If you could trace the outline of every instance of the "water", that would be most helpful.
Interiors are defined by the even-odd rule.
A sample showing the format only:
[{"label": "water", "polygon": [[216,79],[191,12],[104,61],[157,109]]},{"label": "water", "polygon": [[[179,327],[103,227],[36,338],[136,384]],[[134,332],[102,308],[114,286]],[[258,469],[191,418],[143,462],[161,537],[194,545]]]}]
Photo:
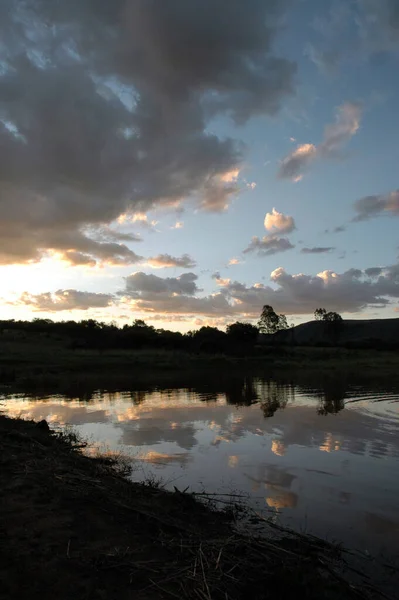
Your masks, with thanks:
[{"label": "water", "polygon": [[134,462],[133,479],[160,479],[167,489],[185,489],[223,494],[245,493],[252,507],[278,523],[315,534],[373,554],[383,552],[391,555],[399,551],[399,390],[369,389],[337,384],[311,388],[248,377],[231,379],[228,385],[202,382],[200,388],[146,390],[127,392],[90,394],[83,399],[54,396],[39,398],[27,396],[3,396],[0,403],[0,410],[11,416],[46,420],[55,427],[70,425],[102,451],[121,452]]}]

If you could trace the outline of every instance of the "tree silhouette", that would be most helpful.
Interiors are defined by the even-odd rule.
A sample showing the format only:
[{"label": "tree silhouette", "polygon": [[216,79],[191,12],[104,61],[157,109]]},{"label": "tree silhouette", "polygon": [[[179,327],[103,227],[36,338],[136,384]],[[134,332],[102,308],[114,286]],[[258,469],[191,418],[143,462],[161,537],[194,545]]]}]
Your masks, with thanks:
[{"label": "tree silhouette", "polygon": [[314,313],[315,320],[322,321],[320,320],[324,320],[325,316],[327,313],[326,309],[324,308],[317,308],[314,312]]},{"label": "tree silhouette", "polygon": [[315,310],[314,315],[315,319],[320,321],[331,322],[337,322],[342,321],[342,317],[336,312],[332,311],[328,312],[325,308],[319,308]]},{"label": "tree silhouette", "polygon": [[254,343],[258,336],[259,331],[257,327],[249,323],[237,322],[227,326],[226,331],[229,338],[233,341],[237,343]]},{"label": "tree silhouette", "polygon": [[258,328],[262,333],[271,334],[275,333],[280,330],[288,329],[288,325],[287,321],[286,316],[282,314],[278,315],[270,305],[265,305],[262,310],[262,312],[258,324]]}]

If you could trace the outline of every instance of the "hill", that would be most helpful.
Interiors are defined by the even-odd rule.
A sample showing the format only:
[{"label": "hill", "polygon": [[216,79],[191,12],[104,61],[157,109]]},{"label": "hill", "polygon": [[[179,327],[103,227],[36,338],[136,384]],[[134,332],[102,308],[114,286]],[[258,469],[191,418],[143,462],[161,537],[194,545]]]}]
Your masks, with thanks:
[{"label": "hill", "polygon": [[313,321],[301,324],[287,330],[280,331],[272,335],[261,336],[261,342],[268,344],[310,346],[337,346],[359,348],[383,348],[392,349],[399,348],[399,319],[375,319],[371,320],[346,320],[336,323],[331,323],[320,321]]}]

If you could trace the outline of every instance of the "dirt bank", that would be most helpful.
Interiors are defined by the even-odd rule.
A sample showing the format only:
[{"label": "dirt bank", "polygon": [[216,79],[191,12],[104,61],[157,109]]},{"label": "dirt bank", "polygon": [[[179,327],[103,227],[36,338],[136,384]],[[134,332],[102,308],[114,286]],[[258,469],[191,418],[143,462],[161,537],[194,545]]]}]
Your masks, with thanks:
[{"label": "dirt bank", "polygon": [[118,473],[119,465],[81,455],[77,439],[50,432],[45,422],[39,424],[0,417],[0,597],[9,599],[112,600],[165,598],[231,600],[249,597],[254,600],[276,597],[283,599],[359,598],[377,597],[376,591],[360,591],[342,577],[340,554],[336,548],[310,537],[296,536],[278,541],[271,537],[246,537],[234,530],[228,516],[211,510],[184,493],[171,493],[127,481]]}]

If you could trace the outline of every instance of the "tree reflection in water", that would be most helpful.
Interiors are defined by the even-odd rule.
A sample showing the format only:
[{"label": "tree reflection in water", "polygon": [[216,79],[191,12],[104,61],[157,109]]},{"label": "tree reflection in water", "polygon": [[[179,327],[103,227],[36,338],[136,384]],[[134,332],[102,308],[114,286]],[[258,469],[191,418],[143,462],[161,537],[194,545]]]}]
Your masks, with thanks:
[{"label": "tree reflection in water", "polygon": [[276,411],[280,409],[284,409],[289,401],[295,401],[295,395],[293,387],[287,384],[281,384],[275,381],[265,381],[263,382],[259,382],[260,394],[260,406],[265,418],[273,417]]},{"label": "tree reflection in water", "polygon": [[[71,380],[68,392],[62,394],[67,400],[78,400],[83,403],[102,402],[105,398],[112,403],[118,402],[121,397],[128,398],[135,407],[148,400],[154,393],[160,394],[165,401],[185,399],[200,400],[207,403],[225,402],[229,405],[242,406],[250,406],[258,403],[265,418],[272,418],[278,410],[282,410],[289,404],[295,405],[297,395],[297,404],[302,394],[315,399],[315,409],[319,415],[337,414],[345,408],[345,400],[351,397],[354,387],[345,379],[336,374],[328,377],[318,378],[316,387],[312,377],[299,373],[281,373],[273,378],[251,375],[223,370],[208,372],[182,373],[166,382],[160,379],[159,385],[149,382],[136,382],[130,387],[121,386],[121,390],[97,389],[92,385],[85,386],[81,381],[78,385]],[[382,387],[377,385],[373,389],[378,393]],[[37,399],[43,399],[44,394],[37,394]],[[152,379],[156,379],[156,374],[152,373]],[[29,396],[35,398],[35,394],[30,393]]]},{"label": "tree reflection in water", "polygon": [[258,401],[258,395],[256,387],[256,381],[251,377],[246,377],[239,382],[232,380],[231,383],[225,391],[227,404],[239,405],[244,406],[249,406]]}]

